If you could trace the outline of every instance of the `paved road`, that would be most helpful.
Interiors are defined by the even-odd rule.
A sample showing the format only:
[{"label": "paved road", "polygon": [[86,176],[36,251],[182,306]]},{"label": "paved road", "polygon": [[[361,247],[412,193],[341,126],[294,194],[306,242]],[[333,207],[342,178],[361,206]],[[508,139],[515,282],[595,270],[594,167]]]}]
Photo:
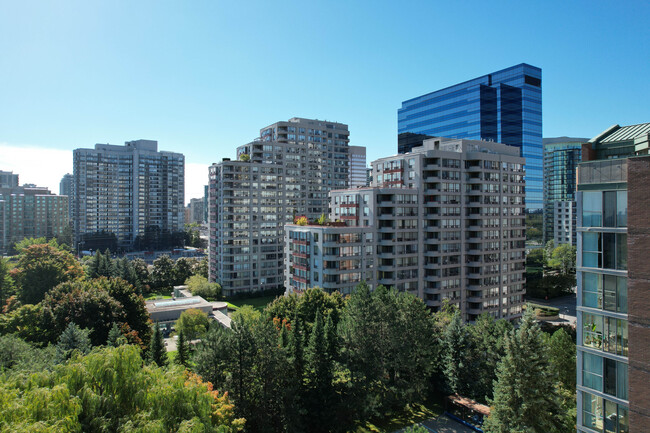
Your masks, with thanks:
[{"label": "paved road", "polygon": [[552,322],[554,323],[570,323],[575,325],[576,321],[576,294],[574,294],[549,300],[539,299],[528,299],[531,302],[558,308],[560,311],[560,320]]}]

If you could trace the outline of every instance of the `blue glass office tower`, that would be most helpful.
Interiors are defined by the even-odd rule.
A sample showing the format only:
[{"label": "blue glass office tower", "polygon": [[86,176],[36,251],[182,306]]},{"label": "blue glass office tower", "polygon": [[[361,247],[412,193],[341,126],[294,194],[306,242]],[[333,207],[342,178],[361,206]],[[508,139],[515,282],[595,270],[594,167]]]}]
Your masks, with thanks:
[{"label": "blue glass office tower", "polygon": [[[526,158],[526,211],[541,211],[543,204],[543,169],[541,69],[524,63],[405,101],[398,111],[398,134],[408,133],[457,138],[490,140],[520,147],[522,156]],[[401,146],[398,150],[401,154],[410,151],[407,146]]]}]

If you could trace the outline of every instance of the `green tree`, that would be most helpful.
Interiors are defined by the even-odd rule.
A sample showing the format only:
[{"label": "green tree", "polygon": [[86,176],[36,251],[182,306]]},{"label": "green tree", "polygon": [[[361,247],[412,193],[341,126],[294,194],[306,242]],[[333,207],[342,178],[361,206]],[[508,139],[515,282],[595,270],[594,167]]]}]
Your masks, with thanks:
[{"label": "green tree", "polygon": [[174,262],[168,255],[163,255],[154,260],[151,275],[152,284],[156,290],[167,290],[171,291],[175,283]]},{"label": "green tree", "polygon": [[560,328],[553,333],[548,342],[548,352],[551,369],[557,372],[560,383],[566,389],[574,393],[576,388],[576,346],[572,339],[564,329]]},{"label": "green tree", "polygon": [[167,366],[168,358],[167,353],[164,342],[163,335],[157,322],[154,326],[154,330],[152,340],[149,346],[148,355],[147,357],[149,361],[161,367]]},{"label": "green tree", "polygon": [[215,301],[221,298],[221,286],[217,283],[211,283],[204,277],[200,275],[193,275],[186,280],[185,283],[188,287],[188,290],[195,296],[200,296],[207,300],[211,301]]},{"label": "green tree", "polygon": [[41,301],[47,292],[61,283],[74,280],[83,276],[83,270],[74,257],[68,252],[60,250],[48,244],[36,244],[24,248],[20,254],[14,276],[19,288],[19,299],[24,303],[36,304]]},{"label": "green tree", "polygon": [[174,285],[180,285],[185,284],[185,282],[192,274],[192,270],[194,263],[194,259],[183,257],[177,259],[174,266]]},{"label": "green tree", "polygon": [[64,362],[67,360],[76,352],[83,354],[89,353],[92,346],[89,336],[90,330],[78,328],[77,324],[70,322],[59,338],[56,348],[56,357],[59,362]]},{"label": "green tree", "polygon": [[6,371],[11,369],[30,372],[35,371],[40,371],[54,366],[54,346],[50,346],[45,349],[40,349],[33,345],[13,335],[0,336],[0,371]]},{"label": "green tree", "polygon": [[463,322],[459,311],[456,311],[451,322],[445,331],[444,346],[444,370],[448,391],[452,393],[457,393],[463,395],[467,395],[470,389],[473,384],[471,378],[474,374],[471,339],[467,327]]},{"label": "green tree", "polygon": [[29,247],[33,245],[40,245],[48,243],[45,237],[40,237],[38,238],[24,238],[18,242],[14,243],[11,249],[14,255],[18,255],[20,254]]},{"label": "green tree", "polygon": [[197,309],[189,309],[182,312],[180,318],[176,321],[175,328],[177,332],[183,332],[188,341],[191,341],[200,337],[205,334],[209,326],[209,320],[206,313]]},{"label": "green tree", "polygon": [[184,332],[181,329],[178,333],[178,338],[176,343],[177,349],[177,354],[175,360],[176,363],[184,367],[188,367],[189,357],[189,345],[186,340]]},{"label": "green tree", "polygon": [[312,420],[312,431],[319,432],[326,432],[331,431],[331,423],[335,418],[331,416],[333,412],[335,391],[332,385],[333,375],[333,366],[328,351],[328,343],[326,337],[321,312],[317,311],[314,323],[306,350],[306,384],[307,390],[306,409]]},{"label": "green tree", "polygon": [[209,266],[208,257],[206,256],[201,259],[196,261],[193,268],[193,274],[202,276],[207,279],[209,278]]},{"label": "green tree", "polygon": [[284,320],[291,322],[296,315],[300,318],[304,326],[309,330],[314,322],[317,311],[321,311],[324,317],[331,315],[335,326],[338,324],[344,304],[344,300],[339,292],[335,292],[330,294],[319,288],[310,288],[299,294],[293,292],[287,296],[279,296],[267,306],[265,312],[268,317]]},{"label": "green tree", "polygon": [[544,249],[540,248],[536,248],[531,250],[526,256],[526,267],[535,267],[542,268],[546,266],[545,253]]},{"label": "green tree", "polygon": [[468,358],[472,360],[474,370],[473,377],[466,395],[483,403],[487,403],[487,399],[493,398],[493,384],[496,379],[497,366],[499,361],[505,354],[505,341],[512,329],[512,324],[504,319],[496,320],[490,314],[484,313],[477,318],[473,326],[469,326],[468,329],[471,341],[472,353]]},{"label": "green tree", "polygon": [[51,320],[45,313],[42,304],[26,304],[6,314],[0,315],[0,334],[5,335],[9,334],[20,338],[26,341],[40,345],[46,344],[50,342],[54,342],[63,329],[57,331],[52,329]]},{"label": "green tree", "polygon": [[3,403],[3,409],[0,413],[0,423],[5,431],[20,432],[85,432],[89,433],[112,432],[211,432],[230,433],[242,429],[244,420],[234,418],[233,407],[226,394],[214,391],[211,385],[179,368],[162,369],[151,365],[144,366],[137,347],[126,345],[121,347],[97,350],[83,357],[76,357],[55,369],[38,372],[29,376],[18,374],[10,376],[0,384],[0,399]]},{"label": "green tree", "polygon": [[552,257],[553,250],[555,249],[555,243],[552,239],[548,241],[547,242],[544,247],[544,262],[548,264],[551,261]]},{"label": "green tree", "polygon": [[134,286],[138,289],[141,294],[146,294],[150,292],[152,283],[151,282],[151,277],[147,263],[143,259],[137,258],[131,261],[131,265],[135,274],[136,279],[136,283]]},{"label": "green tree", "polygon": [[548,265],[553,268],[557,269],[563,275],[567,275],[575,273],[576,261],[576,247],[568,244],[563,244],[553,249]]},{"label": "green tree", "polygon": [[144,298],[136,292],[136,289],[125,280],[119,278],[99,279],[96,284],[107,291],[109,295],[119,303],[124,314],[124,322],[120,324],[123,332],[130,343],[138,344],[142,347],[148,346],[151,336],[151,322]]},{"label": "green tree", "polygon": [[128,341],[144,347],[148,345],[150,338],[149,316],[142,296],[136,294],[133,287],[123,280],[117,279],[99,278],[101,279],[68,282],[60,285],[48,293],[42,303],[45,317],[49,319],[56,334],[61,333],[68,323],[73,322],[84,328],[91,329],[91,339],[94,346],[105,345],[112,325],[116,322]]},{"label": "green tree", "polygon": [[117,323],[114,323],[109,332],[106,345],[112,347],[117,347],[121,345],[127,344],[127,340],[122,333],[120,328]]},{"label": "green tree", "polygon": [[513,432],[550,433],[566,431],[570,428],[567,414],[561,408],[561,398],[556,387],[557,377],[551,367],[541,330],[535,320],[532,309],[527,309],[519,328],[511,332],[505,344],[505,355],[499,363],[494,390],[494,399],[490,400],[491,414],[485,422],[483,429],[486,433],[509,433]]},{"label": "green tree", "polygon": [[109,332],[114,322],[126,323],[126,316],[121,304],[111,296],[99,280],[65,282],[47,293],[42,303],[45,317],[49,318],[53,330],[56,335],[64,331],[72,321],[82,328],[86,328],[90,330],[91,343],[96,346],[105,345]]},{"label": "green tree", "polygon": [[8,260],[0,256],[0,308],[5,305],[6,300],[11,296],[14,295],[14,282],[10,274],[10,270]]}]

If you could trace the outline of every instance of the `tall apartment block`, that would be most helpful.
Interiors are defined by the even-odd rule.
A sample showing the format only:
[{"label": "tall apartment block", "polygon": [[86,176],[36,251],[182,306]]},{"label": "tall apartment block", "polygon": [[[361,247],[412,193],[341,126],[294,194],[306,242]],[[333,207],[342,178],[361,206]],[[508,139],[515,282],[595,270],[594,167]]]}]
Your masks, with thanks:
[{"label": "tall apartment block", "polygon": [[583,145],[582,162],[578,167],[577,198],[578,217],[577,238],[577,330],[577,384],[578,432],[589,433],[597,432],[638,433],[650,431],[650,401],[648,391],[650,380],[650,267],[646,256],[650,250],[650,195],[646,192],[650,181],[650,123],[621,127],[616,124]]},{"label": "tall apartment block", "polygon": [[543,237],[544,243],[554,239],[555,245],[563,244],[576,245],[576,205],[575,201],[576,181],[576,172],[577,166],[581,160],[582,144],[589,140],[585,138],[558,137],[556,138],[544,138],[544,199],[543,222]]},{"label": "tall apartment block", "polygon": [[190,199],[189,208],[190,212],[189,213],[189,219],[186,219],[186,223],[195,223],[202,224],[204,220],[203,219],[204,214],[203,209],[203,198],[194,198]]},{"label": "tall apartment block", "polygon": [[237,148],[237,160],[233,161],[226,159],[209,167],[210,280],[221,283],[225,294],[256,291],[283,287],[284,234],[283,226],[299,216],[315,219],[328,212],[328,192],[332,189],[348,188],[349,184],[349,133],[347,124],[300,118],[294,118],[260,129],[260,139]]},{"label": "tall apartment block", "polygon": [[74,154],[74,203],[73,207],[75,240],[80,243],[83,235],[105,231],[117,235],[119,248],[129,249],[133,247],[136,236],[144,234],[146,229],[154,228],[164,233],[184,230],[184,156],[179,153],[159,151],[157,141],[145,140],[128,141],[122,146],[106,144],[96,144],[94,149],[75,149]]},{"label": "tall apartment block", "polygon": [[524,162],[517,147],[484,141],[437,138],[428,140],[411,152],[380,159],[372,162],[373,178],[371,187],[331,191],[331,224],[321,225],[285,225],[285,284],[289,292],[317,286],[329,291],[348,293],[363,279],[374,288],[380,284],[417,295],[436,311],[446,300],[458,306],[466,320],[472,321],[485,311],[496,317],[511,319],[521,316],[523,302],[525,249]]},{"label": "tall apartment block", "polygon": [[74,179],[73,175],[68,173],[64,175],[60,182],[59,187],[59,195],[63,195],[68,196],[68,212],[69,220],[72,221],[73,219],[72,215],[73,205],[73,198],[74,194],[73,191]]},{"label": "tall apartment block", "polygon": [[398,134],[407,133],[415,134],[411,136],[402,136],[402,142],[398,148],[400,153],[409,151],[418,141],[417,135],[422,135],[492,141],[514,146],[520,148],[520,155],[526,159],[526,211],[543,211],[543,170],[541,69],[527,64],[524,63],[405,101],[398,111]]},{"label": "tall apartment block", "polygon": [[[27,238],[33,238],[44,237],[48,240],[56,236],[60,236],[68,225],[68,197],[53,194],[47,188],[26,186],[15,186],[11,187],[0,187],[0,254],[7,253],[12,244]],[[14,175],[17,183],[18,175]]]},{"label": "tall apartment block", "polygon": [[349,179],[348,184],[350,188],[356,188],[366,186],[367,179],[366,166],[366,148],[362,146],[349,146]]},{"label": "tall apartment block", "polygon": [[4,171],[0,171],[0,188],[11,188],[19,186],[19,175],[12,172]]}]

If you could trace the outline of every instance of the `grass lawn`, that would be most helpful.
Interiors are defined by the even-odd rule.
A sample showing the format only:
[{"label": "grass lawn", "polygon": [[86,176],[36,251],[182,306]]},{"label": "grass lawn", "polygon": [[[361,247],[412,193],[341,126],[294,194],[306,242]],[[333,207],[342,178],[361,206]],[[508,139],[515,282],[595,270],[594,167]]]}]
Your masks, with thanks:
[{"label": "grass lawn", "polygon": [[232,302],[228,302],[228,309],[236,309],[245,305],[250,305],[256,310],[261,311],[271,302],[277,297],[275,296],[262,296],[264,297],[248,298],[250,299],[233,300]]},{"label": "grass lawn", "polygon": [[353,433],[369,433],[392,432],[412,425],[419,422],[433,418],[438,417],[443,411],[442,405],[434,402],[429,402],[426,406],[418,404],[405,407],[404,410],[398,413],[389,414],[382,418],[372,420],[364,425],[358,427]]},{"label": "grass lawn", "polygon": [[146,296],[145,299],[146,300],[165,299],[172,299],[172,296],[166,293],[152,293]]}]

